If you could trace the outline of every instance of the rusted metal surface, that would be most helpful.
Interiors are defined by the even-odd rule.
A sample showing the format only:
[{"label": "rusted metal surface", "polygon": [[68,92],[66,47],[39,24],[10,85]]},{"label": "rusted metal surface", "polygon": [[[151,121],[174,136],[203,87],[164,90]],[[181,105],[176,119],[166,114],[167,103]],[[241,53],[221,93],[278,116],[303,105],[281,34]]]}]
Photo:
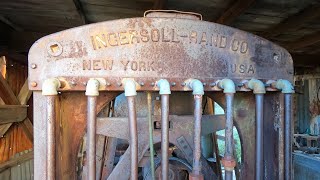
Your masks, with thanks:
[{"label": "rusted metal surface", "polygon": [[258,180],[262,180],[263,178],[263,155],[264,147],[263,149],[264,144],[263,137],[263,111],[264,95],[262,94],[256,94],[255,97],[256,109],[255,107],[256,123],[256,164],[256,168],[255,179]]},{"label": "rusted metal surface", "polygon": [[47,164],[47,178],[45,179],[51,180],[55,180],[56,174],[55,169],[56,171],[56,158],[55,154],[56,142],[55,136],[56,122],[56,115],[55,106],[56,96],[50,95],[51,96],[46,96],[47,100],[46,102],[47,110],[46,118],[47,118]]},{"label": "rusted metal surface", "polygon": [[[35,179],[42,179],[47,176],[49,171],[42,164],[48,160],[46,149],[48,138],[45,133],[46,119],[41,112],[45,106],[45,99],[40,94],[43,81],[48,78],[58,78],[62,85],[59,89],[62,93],[59,97],[56,104],[56,129],[54,134],[56,141],[55,153],[56,159],[56,168],[55,177],[59,179],[76,179],[76,154],[86,127],[86,100],[83,92],[89,78],[96,78],[102,85],[99,90],[101,94],[97,99],[97,112],[123,90],[124,79],[130,78],[136,82],[137,91],[158,91],[157,81],[164,78],[170,82],[172,91],[192,91],[185,83],[189,78],[197,78],[203,83],[206,94],[221,105],[225,107],[227,101],[227,123],[220,121],[221,117],[210,116],[202,116],[202,124],[194,123],[193,116],[169,116],[170,127],[168,142],[176,145],[183,153],[187,161],[191,164],[194,157],[198,160],[195,164],[202,164],[201,172],[204,179],[216,179],[215,174],[210,170],[210,166],[206,166],[207,161],[199,155],[197,145],[200,140],[193,144],[193,137],[200,131],[202,135],[215,132],[216,127],[212,124],[227,125],[226,142],[226,151],[224,161],[225,167],[234,167],[232,132],[233,120],[238,129],[242,143],[242,150],[241,179],[254,179],[255,169],[255,141],[256,133],[253,129],[255,125],[255,103],[253,93],[246,93],[241,91],[251,91],[242,85],[244,80],[255,78],[260,80],[267,84],[272,80],[285,79],[292,82],[293,76],[292,59],[286,50],[264,39],[242,31],[221,25],[193,19],[175,18],[178,16],[169,16],[155,17],[149,14],[148,17],[118,20],[93,24],[64,31],[41,38],[31,47],[29,55],[29,88],[34,91],[35,105],[34,109],[35,117],[35,168]],[[129,140],[131,146],[125,152],[109,176],[109,179],[136,179],[138,175],[138,163],[147,151],[149,147],[148,123],[146,118],[137,118],[135,112],[134,97],[128,96],[129,123],[127,118],[110,118],[97,120],[97,134]],[[273,88],[267,87],[268,92],[265,96],[263,135],[268,141],[268,146],[260,153],[264,155],[263,169],[264,175],[263,179],[281,179],[284,172],[284,136],[284,104],[280,94]],[[228,106],[233,104],[229,93],[225,100],[220,88],[216,86],[216,81],[225,78],[229,78],[237,84],[233,110]],[[161,139],[161,131],[154,130],[154,143],[159,143]],[[199,170],[190,176],[194,179],[202,179],[199,166],[195,165]],[[160,116],[153,116],[155,122],[160,122]],[[162,135],[166,135],[166,128],[162,128]],[[213,117],[220,120],[213,122]],[[162,113],[168,114],[165,108]],[[193,124],[196,128],[193,133]]]},{"label": "rusted metal surface", "polygon": [[[107,83],[101,90],[124,90],[119,84],[126,77],[134,78],[138,82],[143,82],[145,86],[138,86],[138,90],[154,90],[158,88],[152,83],[164,77],[169,81],[177,84],[173,87],[171,91],[185,91],[190,89],[181,85],[187,78],[196,78],[206,84],[205,91],[220,90],[208,85],[223,77],[227,77],[238,83],[244,79],[256,78],[265,81],[271,79],[275,80],[280,78],[292,81],[293,66],[291,57],[286,50],[260,37],[235,29],[217,24],[197,20],[170,18],[150,18],[146,17],[118,20],[98,23],[63,31],[40,39],[31,48],[29,54],[29,82],[36,82],[37,86],[28,86],[32,90],[41,90],[43,80],[52,77],[57,77],[66,84],[59,90],[85,90],[84,83],[91,77],[104,78]],[[32,69],[30,64],[36,64],[38,68]]]}]

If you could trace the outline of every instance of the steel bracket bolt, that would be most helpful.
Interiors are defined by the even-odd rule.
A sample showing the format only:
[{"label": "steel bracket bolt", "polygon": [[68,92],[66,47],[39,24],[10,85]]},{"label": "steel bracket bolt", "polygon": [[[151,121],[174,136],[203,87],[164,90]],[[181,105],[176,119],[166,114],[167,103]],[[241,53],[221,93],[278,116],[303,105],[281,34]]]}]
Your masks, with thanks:
[{"label": "steel bracket bolt", "polygon": [[33,87],[36,87],[37,85],[37,83],[33,81],[34,82],[32,82],[29,84]]},{"label": "steel bracket bolt", "polygon": [[172,81],[171,86],[175,86],[176,84],[177,83],[173,82]]},{"label": "steel bracket bolt", "polygon": [[38,68],[37,67],[37,65],[33,63],[32,65],[31,63],[31,68],[34,69]]},{"label": "steel bracket bolt", "polygon": [[210,87],[212,87],[216,86],[216,83],[212,82],[214,83],[210,83]]},{"label": "steel bracket bolt", "polygon": [[140,86],[144,86],[145,85],[144,82],[140,82],[140,84],[139,82]]},{"label": "steel bracket bolt", "polygon": [[108,82],[106,82],[106,86],[110,86],[112,85]]}]

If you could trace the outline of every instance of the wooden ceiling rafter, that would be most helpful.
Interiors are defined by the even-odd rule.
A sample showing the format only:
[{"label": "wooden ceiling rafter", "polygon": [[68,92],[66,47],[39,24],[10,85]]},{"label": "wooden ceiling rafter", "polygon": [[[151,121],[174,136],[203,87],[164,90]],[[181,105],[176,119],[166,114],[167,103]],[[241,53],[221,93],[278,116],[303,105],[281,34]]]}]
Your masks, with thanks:
[{"label": "wooden ceiling rafter", "polygon": [[89,22],[86,16],[82,5],[80,1],[78,0],[73,0],[73,2],[81,19],[83,24],[89,24]]},{"label": "wooden ceiling rafter", "polygon": [[0,21],[7,25],[16,31],[23,31],[23,28],[22,28],[14,23],[10,20],[4,16],[1,16],[0,14]]},{"label": "wooden ceiling rafter", "polygon": [[229,24],[233,21],[250,7],[252,6],[255,1],[256,0],[238,0],[230,6],[215,22],[216,22],[220,24]]},{"label": "wooden ceiling rafter", "polygon": [[306,8],[300,12],[289,17],[280,23],[268,30],[263,33],[261,33],[261,36],[268,38],[271,38],[281,34],[282,33],[283,33],[290,30],[295,30],[301,27],[304,23],[309,22],[319,17],[320,17],[320,4],[315,4],[317,5],[312,5]]},{"label": "wooden ceiling rafter", "polygon": [[304,48],[320,42],[320,31],[313,33],[309,35],[303,36],[305,37],[300,38],[293,42],[285,44],[284,46],[288,49],[292,51],[298,49]]},{"label": "wooden ceiling rafter", "polygon": [[166,9],[167,5],[167,0],[154,0],[153,9],[156,10]]}]

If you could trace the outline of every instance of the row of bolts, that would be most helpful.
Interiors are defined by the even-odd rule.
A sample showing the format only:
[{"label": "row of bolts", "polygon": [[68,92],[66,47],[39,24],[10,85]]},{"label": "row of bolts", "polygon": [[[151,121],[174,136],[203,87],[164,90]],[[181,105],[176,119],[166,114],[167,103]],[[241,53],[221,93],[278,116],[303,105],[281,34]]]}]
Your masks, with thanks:
[{"label": "row of bolts", "polygon": [[[99,96],[99,88],[100,82],[93,78],[88,81],[85,94],[88,98],[87,111],[87,165],[88,169],[87,176],[88,180],[96,180],[96,165],[95,161],[96,149],[95,141],[96,133],[96,112],[97,96]],[[47,97],[47,132],[48,136],[47,145],[47,180],[55,180],[55,141],[54,137],[55,127],[55,114],[54,103],[58,88],[61,86],[60,81],[56,78],[49,78],[43,83],[42,94]],[[218,87],[222,89],[225,94],[226,104],[226,109],[225,114],[226,118],[225,147],[225,154],[222,162],[225,168],[225,180],[231,180],[233,177],[233,172],[236,162],[233,156],[233,102],[235,90],[235,83],[229,79],[223,79],[216,83]],[[193,163],[193,169],[189,176],[189,180],[201,180],[204,178],[201,172],[201,165],[200,161],[201,153],[200,141],[201,135],[202,99],[204,92],[203,83],[196,79],[189,79],[184,83],[193,91],[194,99],[194,140]],[[137,122],[135,104],[135,97],[137,94],[136,87],[136,83],[133,79],[129,79],[124,82],[125,97],[127,97],[130,141],[131,169],[130,180],[138,180],[138,143]],[[156,84],[159,89],[159,93],[161,96],[161,150],[161,180],[167,180],[169,169],[168,161],[169,137],[169,106],[170,84],[166,79],[161,79]],[[263,96],[266,92],[264,83],[256,79],[251,79],[245,83],[245,87],[252,89],[256,99],[256,180],[263,179]],[[291,114],[291,95],[294,91],[291,83],[287,80],[280,79],[272,83],[271,86],[279,90],[284,94],[285,102],[285,142],[284,176],[286,180],[291,180]],[[154,146],[152,140],[150,140],[150,147]],[[154,180],[154,166],[152,174]],[[153,156],[151,156],[151,162],[153,162]]]}]

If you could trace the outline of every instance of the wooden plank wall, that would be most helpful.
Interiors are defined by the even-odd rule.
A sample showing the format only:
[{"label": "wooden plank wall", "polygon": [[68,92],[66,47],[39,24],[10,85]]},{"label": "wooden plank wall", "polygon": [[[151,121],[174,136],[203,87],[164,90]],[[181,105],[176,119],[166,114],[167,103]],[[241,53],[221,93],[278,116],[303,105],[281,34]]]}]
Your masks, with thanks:
[{"label": "wooden plank wall", "polygon": [[[4,135],[3,137],[0,137],[0,164],[6,161],[11,158],[10,157],[15,155],[15,154],[32,148],[32,142],[28,139],[23,130],[21,126],[21,124],[15,123],[8,129],[8,130]],[[16,96],[17,96],[24,83],[27,78],[27,66],[10,60],[11,59],[6,59],[6,79],[9,85]]]}]

